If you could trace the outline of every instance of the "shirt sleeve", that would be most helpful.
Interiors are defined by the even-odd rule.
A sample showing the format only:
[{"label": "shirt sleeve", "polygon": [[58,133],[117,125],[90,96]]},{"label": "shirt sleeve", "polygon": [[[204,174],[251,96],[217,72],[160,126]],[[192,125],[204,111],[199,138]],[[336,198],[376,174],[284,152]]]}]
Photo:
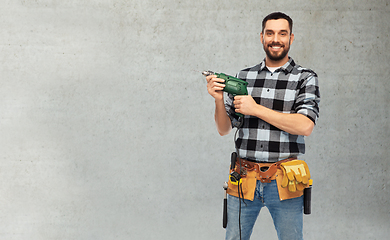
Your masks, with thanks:
[{"label": "shirt sleeve", "polygon": [[313,71],[304,78],[302,83],[298,91],[295,106],[295,111],[306,116],[310,119],[316,124],[317,120],[319,116],[319,110],[320,94],[317,75]]},{"label": "shirt sleeve", "polygon": [[239,118],[236,114],[233,102],[234,100],[234,98],[232,94],[228,94],[226,95],[225,104],[225,108],[228,115],[231,121],[231,123],[233,127],[236,126]]}]

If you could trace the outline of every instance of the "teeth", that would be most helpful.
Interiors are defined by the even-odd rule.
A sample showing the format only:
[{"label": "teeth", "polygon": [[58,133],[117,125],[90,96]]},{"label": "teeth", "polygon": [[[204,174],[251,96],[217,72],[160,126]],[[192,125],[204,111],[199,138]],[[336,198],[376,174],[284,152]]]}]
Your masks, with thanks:
[{"label": "teeth", "polygon": [[278,46],[272,46],[272,48],[276,49],[280,49],[282,47]]}]

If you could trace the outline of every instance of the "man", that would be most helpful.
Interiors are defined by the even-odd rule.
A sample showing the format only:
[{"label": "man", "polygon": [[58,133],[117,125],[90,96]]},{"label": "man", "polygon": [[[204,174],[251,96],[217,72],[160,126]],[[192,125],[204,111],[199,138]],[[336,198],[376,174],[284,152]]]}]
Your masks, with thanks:
[{"label": "man", "polygon": [[[239,119],[235,113],[240,113],[244,115],[243,126],[239,129],[236,147],[239,157],[244,161],[260,164],[274,163],[286,159],[293,159],[305,152],[304,136],[309,136],[312,132],[319,114],[319,92],[317,75],[311,70],[297,65],[288,55],[290,47],[294,40],[294,35],[292,31],[293,22],[291,18],[283,13],[275,12],[264,18],[260,37],[266,56],[260,64],[240,71],[237,77],[248,82],[248,95],[234,97],[229,94],[225,104],[223,95],[224,81],[213,75],[206,77],[208,91],[211,96],[215,98],[215,120],[218,132],[222,136],[228,134],[232,129],[232,123]],[[228,222],[226,230],[226,240],[249,239],[258,214],[263,206],[267,207],[273,219],[279,239],[286,240],[303,239],[303,196],[281,201],[279,196],[277,184],[274,177],[272,181],[263,183],[257,179],[255,193],[253,200],[243,200],[229,194],[228,199]]]}]

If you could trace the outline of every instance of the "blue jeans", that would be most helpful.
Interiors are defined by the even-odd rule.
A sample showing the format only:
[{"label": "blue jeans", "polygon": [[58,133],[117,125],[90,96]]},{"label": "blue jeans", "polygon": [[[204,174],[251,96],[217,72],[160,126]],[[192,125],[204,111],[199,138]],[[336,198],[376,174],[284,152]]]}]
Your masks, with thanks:
[{"label": "blue jeans", "polygon": [[[303,240],[303,197],[280,201],[277,188],[276,181],[272,179],[271,183],[263,183],[257,181],[255,196],[253,201],[247,200],[241,201],[241,232],[242,240],[246,240],[250,239],[255,222],[262,207],[267,207],[272,217],[279,240]],[[226,229],[226,240],[240,240],[239,229],[239,198],[229,195],[228,196],[228,223]]]}]

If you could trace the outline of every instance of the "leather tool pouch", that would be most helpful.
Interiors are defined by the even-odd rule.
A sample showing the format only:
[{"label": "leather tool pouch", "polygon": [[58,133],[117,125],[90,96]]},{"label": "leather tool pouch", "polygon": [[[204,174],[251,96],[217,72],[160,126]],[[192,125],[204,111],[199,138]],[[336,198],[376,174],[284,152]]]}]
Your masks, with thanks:
[{"label": "leather tool pouch", "polygon": [[[251,168],[241,167],[241,183],[239,189],[237,184],[233,184],[229,179],[228,183],[228,187],[227,192],[228,194],[233,196],[238,197],[240,196],[241,198],[253,201],[254,199],[254,195],[256,187],[256,174],[257,174],[254,168],[255,167]],[[237,163],[235,169],[231,170],[230,169],[230,174],[234,172],[232,171],[240,172],[240,167]]]},{"label": "leather tool pouch", "polygon": [[276,178],[280,200],[285,200],[302,196],[305,188],[309,187],[310,178],[310,174],[309,169],[306,163],[302,160],[294,160],[286,163],[282,163],[276,173]]}]

